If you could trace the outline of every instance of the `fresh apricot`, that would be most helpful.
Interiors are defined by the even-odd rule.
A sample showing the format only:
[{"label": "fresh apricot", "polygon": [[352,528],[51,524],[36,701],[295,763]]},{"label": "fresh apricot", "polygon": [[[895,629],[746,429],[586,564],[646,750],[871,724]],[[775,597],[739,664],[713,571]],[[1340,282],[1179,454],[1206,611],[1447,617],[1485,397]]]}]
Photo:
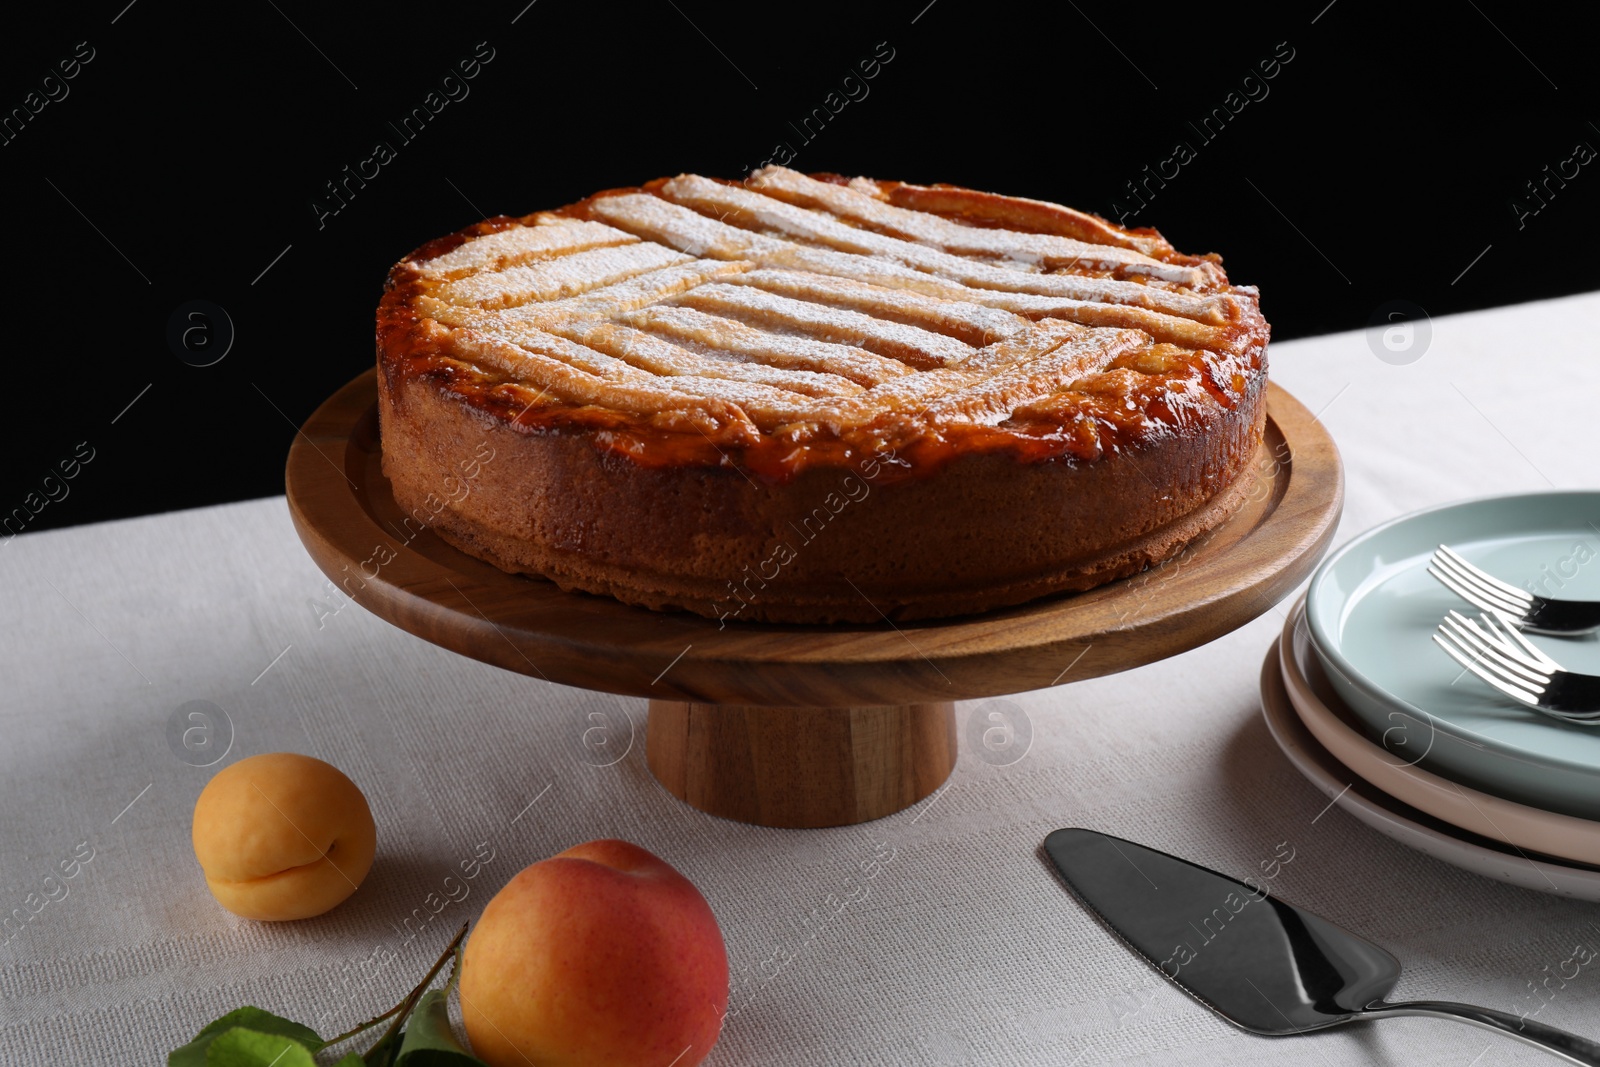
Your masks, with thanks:
[{"label": "fresh apricot", "polygon": [[664,861],[627,841],[602,840],[580,845],[528,867],[511,879],[485,906],[464,951],[460,984],[462,1015],[475,1055],[494,1067],[636,1067],[647,1064],[692,1067],[706,1058],[718,1036],[729,993],[727,960],[722,935],[710,907],[694,885]]},{"label": "fresh apricot", "polygon": [[245,758],[223,769],[210,780],[196,801],[192,830],[193,847],[211,892],[226,910],[247,918],[272,921],[298,919],[323,914],[350,896],[368,873],[375,853],[376,835],[372,814],[363,793],[345,774],[324,761],[294,753],[271,753]]}]

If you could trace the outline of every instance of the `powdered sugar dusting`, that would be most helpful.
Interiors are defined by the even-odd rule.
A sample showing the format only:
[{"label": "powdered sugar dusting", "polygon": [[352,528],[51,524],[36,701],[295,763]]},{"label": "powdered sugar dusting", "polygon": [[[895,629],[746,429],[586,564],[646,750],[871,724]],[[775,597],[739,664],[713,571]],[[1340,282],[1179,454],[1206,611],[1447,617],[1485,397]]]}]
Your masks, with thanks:
[{"label": "powdered sugar dusting", "polygon": [[500,271],[475,274],[446,284],[440,288],[440,296],[451,303],[488,308],[509,308],[534,300],[543,301],[572,296],[671,264],[685,261],[688,257],[651,243],[635,243],[619,247],[597,249],[523,266],[515,266]]},{"label": "powdered sugar dusting", "polygon": [[[416,281],[410,300],[418,316],[450,337],[450,352],[520,397],[615,410],[667,430],[695,431],[729,444],[874,426],[996,425],[1018,417],[1072,421],[1075,403],[1097,389],[1124,388],[1169,364],[1161,352],[1216,353],[1216,365],[1233,358],[1237,323],[1255,308],[1253,291],[1228,288],[1214,265],[1180,260],[1160,239],[1131,235],[1057,205],[934,187],[886,185],[859,178],[841,186],[770,166],[740,186],[685,174],[644,191],[603,195],[562,213],[543,212],[408,267]],[[951,204],[983,214],[982,226],[919,208],[923,204]]]},{"label": "powdered sugar dusting", "polygon": [[563,255],[598,247],[631,243],[639,240],[631,235],[600,223],[568,219],[552,219],[543,225],[520,226],[470,239],[451,251],[417,264],[417,269],[432,277],[447,278],[490,271],[498,271],[539,258]]},{"label": "powdered sugar dusting", "polygon": [[956,254],[1019,260],[1052,269],[1082,265],[1098,269],[1122,269],[1131,274],[1159,278],[1190,286],[1201,284],[1204,276],[1192,267],[1164,263],[1133,250],[1090,243],[1060,236],[967,226],[928,213],[892,206],[876,195],[869,195],[856,188],[821,182],[787,168],[771,166],[753,173],[749,183],[753,188],[793,204],[817,208],[887,235],[929,245]]}]

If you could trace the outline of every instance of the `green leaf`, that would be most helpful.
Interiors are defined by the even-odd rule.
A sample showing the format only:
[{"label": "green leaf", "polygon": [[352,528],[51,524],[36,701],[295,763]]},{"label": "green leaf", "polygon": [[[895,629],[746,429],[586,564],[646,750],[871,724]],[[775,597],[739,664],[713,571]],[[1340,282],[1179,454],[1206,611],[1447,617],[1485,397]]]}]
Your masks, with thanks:
[{"label": "green leaf", "polygon": [[396,1062],[396,1067],[487,1067],[483,1062],[467,1053],[456,1040],[448,1015],[449,983],[443,989],[431,990],[422,996],[412,1014]]},{"label": "green leaf", "polygon": [[312,1054],[303,1044],[281,1034],[261,1032],[240,1027],[234,1027],[216,1036],[206,1053],[206,1063],[211,1067],[316,1067]]},{"label": "green leaf", "polygon": [[324,1043],[318,1034],[308,1027],[255,1007],[247,1006],[232,1010],[206,1026],[187,1044],[169,1054],[167,1067],[203,1067],[207,1062],[208,1049],[220,1035],[236,1027],[244,1027],[260,1033],[285,1037],[304,1047],[309,1053],[321,1049]]},{"label": "green leaf", "polygon": [[[469,927],[464,923],[439,959],[398,1006],[326,1042],[313,1029],[255,1007],[238,1008],[207,1025],[188,1044],[168,1054],[168,1067],[316,1067],[311,1054],[367,1031],[388,1020],[391,1024],[364,1055],[352,1051],[339,1059],[333,1067],[397,1067],[403,1055],[409,1067],[487,1067],[461,1049],[450,1030],[445,1002],[460,963],[460,948]],[[446,962],[456,961],[444,990],[423,994]],[[419,1003],[425,1008],[422,1024],[402,1029]]]}]

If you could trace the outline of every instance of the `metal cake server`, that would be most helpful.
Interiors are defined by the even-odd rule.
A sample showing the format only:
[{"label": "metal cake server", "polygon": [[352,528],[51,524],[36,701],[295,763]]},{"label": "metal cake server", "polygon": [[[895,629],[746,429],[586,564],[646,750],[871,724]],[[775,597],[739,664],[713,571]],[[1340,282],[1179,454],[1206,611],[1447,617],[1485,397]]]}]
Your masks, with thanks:
[{"label": "metal cake server", "polygon": [[1088,908],[1143,958],[1198,1001],[1244,1030],[1267,1036],[1295,1035],[1353,1021],[1408,1015],[1432,1016],[1460,1020],[1516,1038],[1577,1064],[1600,1067],[1600,1044],[1514,1014],[1459,1003],[1436,1001],[1385,1002],[1401,973],[1399,962],[1385,950],[1313,914],[1274,898],[1265,882],[1251,885],[1144,846],[1093,831],[1076,828],[1055,830],[1045,839],[1044,851],[1060,875]]}]

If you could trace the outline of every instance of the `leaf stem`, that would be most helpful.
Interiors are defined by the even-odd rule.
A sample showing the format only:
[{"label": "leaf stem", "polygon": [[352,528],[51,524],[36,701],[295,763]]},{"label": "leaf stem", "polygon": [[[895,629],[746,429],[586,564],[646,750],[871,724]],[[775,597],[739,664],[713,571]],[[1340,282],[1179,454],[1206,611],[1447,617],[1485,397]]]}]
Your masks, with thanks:
[{"label": "leaf stem", "polygon": [[395,1016],[392,1023],[367,1054],[386,1050],[397,1037],[411,1011],[447,961],[457,954],[460,945],[466,935],[469,924],[464,922],[448,946],[418,985],[414,987],[393,1011],[373,1021],[374,1024],[391,1014]]},{"label": "leaf stem", "polygon": [[402,1005],[396,1005],[383,1013],[356,1026],[347,1032],[326,1040],[323,1045],[324,1048],[330,1047],[353,1037],[374,1027],[378,1024],[388,1019],[401,1009]]},{"label": "leaf stem", "polygon": [[[456,957],[456,963],[462,960],[458,952],[461,947],[461,938],[467,936],[467,922],[462,924],[448,946],[418,987],[405,995],[405,999],[379,1016],[375,1016],[336,1037],[323,1041],[323,1048],[332,1048],[341,1041],[346,1041],[360,1033],[364,1033],[389,1017],[398,1016],[372,1048],[378,1048],[398,1032],[422,995],[432,983],[449,958]],[[451,982],[456,971],[451,968]]]}]

